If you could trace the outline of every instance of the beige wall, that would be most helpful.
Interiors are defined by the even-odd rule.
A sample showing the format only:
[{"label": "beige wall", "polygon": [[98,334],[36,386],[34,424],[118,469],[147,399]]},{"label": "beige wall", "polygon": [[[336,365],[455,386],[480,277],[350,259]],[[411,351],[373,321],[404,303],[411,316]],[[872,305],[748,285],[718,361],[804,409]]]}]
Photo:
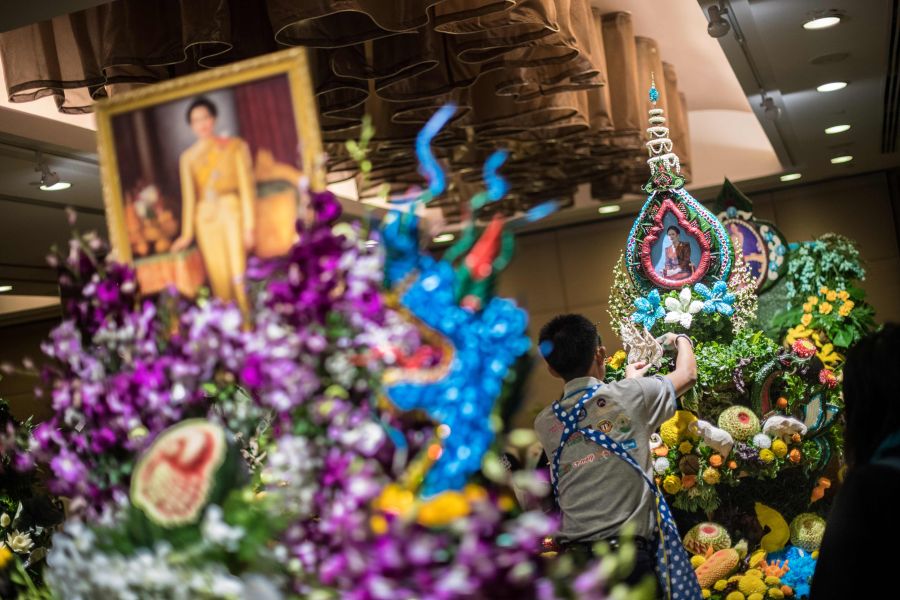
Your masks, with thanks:
[{"label": "beige wall", "polygon": [[[900,255],[896,228],[900,199],[891,197],[890,184],[897,176],[882,172],[805,186],[794,186],[754,195],[755,212],[759,217],[774,221],[790,241],[802,241],[830,231],[840,233],[858,241],[868,272],[865,287],[881,321],[900,321]],[[629,217],[521,236],[518,240],[516,256],[500,279],[499,293],[517,299],[531,314],[530,332],[534,338],[541,325],[554,315],[565,312],[580,312],[601,323],[601,334],[610,349],[620,345],[609,325],[606,307],[614,264],[620,254],[633,219]],[[37,322],[0,327],[0,361],[19,362],[23,356],[39,357],[39,343],[56,321],[43,320]],[[517,417],[517,425],[530,426],[535,412],[558,396],[560,383],[549,375],[541,362],[537,361],[526,385],[526,405]],[[35,380],[13,375],[0,379],[0,396],[10,401],[17,415],[45,416],[49,408],[43,403],[36,403],[32,395]]]},{"label": "beige wall", "polygon": [[[830,232],[839,233],[857,241],[866,264],[867,278],[864,287],[880,321],[900,321],[900,246],[898,242],[895,212],[900,199],[891,197],[892,174],[880,172],[821,183],[795,186],[753,195],[754,214],[777,224],[789,241],[802,241]],[[534,340],[541,325],[554,315],[565,312],[578,312],[601,324],[601,334],[607,347],[613,349],[620,345],[610,326],[606,308],[615,264],[623,248],[634,217],[628,217],[522,236],[518,239],[517,254],[501,278],[500,293],[516,298],[531,314],[530,332]],[[551,377],[539,361],[527,381],[525,403],[516,420],[518,426],[530,426],[536,413],[560,394],[560,382]]]}]

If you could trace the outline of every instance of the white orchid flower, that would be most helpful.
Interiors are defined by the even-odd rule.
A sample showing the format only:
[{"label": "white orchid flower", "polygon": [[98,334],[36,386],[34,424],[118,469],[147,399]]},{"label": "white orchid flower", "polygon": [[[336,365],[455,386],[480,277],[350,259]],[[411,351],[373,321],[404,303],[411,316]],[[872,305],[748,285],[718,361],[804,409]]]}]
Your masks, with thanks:
[{"label": "white orchid flower", "polygon": [[692,295],[689,287],[684,287],[677,298],[669,297],[665,298],[665,306],[667,313],[664,319],[666,323],[678,323],[686,329],[690,328],[694,314],[696,314],[702,310],[703,306],[703,302],[699,300],[692,300]]}]

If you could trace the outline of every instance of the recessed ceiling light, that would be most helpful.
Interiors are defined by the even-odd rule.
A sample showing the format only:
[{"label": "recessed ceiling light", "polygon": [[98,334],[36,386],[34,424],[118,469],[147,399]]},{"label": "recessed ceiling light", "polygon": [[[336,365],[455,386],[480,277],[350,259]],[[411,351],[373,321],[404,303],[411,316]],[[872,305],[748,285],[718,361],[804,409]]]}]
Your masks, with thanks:
[{"label": "recessed ceiling light", "polygon": [[841,19],[839,16],[833,15],[829,15],[810,20],[803,24],[803,28],[809,30],[818,30],[832,27],[840,23]]},{"label": "recessed ceiling light", "polygon": [[844,156],[839,156],[831,158],[830,161],[833,164],[840,164],[849,162],[853,160],[853,155],[842,155]]},{"label": "recessed ceiling light", "polygon": [[620,205],[614,204],[609,205],[605,205],[598,208],[598,212],[601,214],[609,214],[617,212],[621,210]]},{"label": "recessed ceiling light", "polygon": [[831,82],[820,85],[815,89],[820,92],[830,92],[839,90],[844,88],[847,86],[847,82],[839,81]]},{"label": "recessed ceiling light", "polygon": [[10,285],[0,285],[0,293],[3,293],[11,291],[14,288]]},{"label": "recessed ceiling light", "polygon": [[825,133],[830,135],[840,133],[847,131],[851,129],[851,125],[847,124],[839,124],[841,125],[836,125],[825,128]]},{"label": "recessed ceiling light", "polygon": [[780,176],[780,181],[787,182],[797,180],[803,176],[799,173],[791,173]]},{"label": "recessed ceiling light", "polygon": [[452,241],[456,238],[453,233],[443,233],[433,238],[433,243],[444,243]]},{"label": "recessed ceiling light", "polygon": [[59,191],[69,189],[72,185],[71,183],[63,181],[58,182],[48,186],[44,185],[40,185],[39,189],[43,191]]}]

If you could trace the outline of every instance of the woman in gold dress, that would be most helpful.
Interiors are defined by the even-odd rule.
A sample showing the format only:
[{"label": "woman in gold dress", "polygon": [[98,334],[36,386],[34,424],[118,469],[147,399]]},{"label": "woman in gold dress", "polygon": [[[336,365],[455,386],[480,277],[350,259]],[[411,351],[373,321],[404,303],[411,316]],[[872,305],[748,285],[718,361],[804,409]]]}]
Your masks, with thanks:
[{"label": "woman in gold dress", "polygon": [[213,294],[227,301],[235,301],[246,316],[249,312],[249,305],[244,285],[247,253],[254,247],[254,207],[255,193],[250,154],[247,144],[239,138],[217,136],[215,132],[217,108],[208,98],[200,97],[192,102],[187,112],[188,123],[198,139],[180,156],[180,176],[182,192],[182,233],[172,246],[173,253],[187,249],[196,237]]}]

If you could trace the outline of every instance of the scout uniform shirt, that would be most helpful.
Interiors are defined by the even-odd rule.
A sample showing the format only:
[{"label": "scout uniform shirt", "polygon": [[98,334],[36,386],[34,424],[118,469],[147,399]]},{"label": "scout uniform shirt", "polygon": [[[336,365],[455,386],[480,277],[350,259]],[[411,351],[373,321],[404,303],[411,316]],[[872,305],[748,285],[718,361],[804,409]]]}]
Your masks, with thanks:
[{"label": "scout uniform shirt", "polygon": [[[656,524],[655,499],[647,483],[627,462],[575,432],[564,445],[561,455],[558,485],[562,524],[557,540],[561,543],[594,541],[616,537],[625,523],[634,523],[635,535],[650,539],[655,537]],[[676,412],[676,396],[673,384],[662,376],[626,379],[601,386],[584,406],[584,414],[579,415],[578,428],[589,427],[604,433],[625,448],[652,480],[653,474],[648,438]],[[535,431],[551,463],[562,436],[563,425],[557,418],[551,405],[542,410],[535,419]],[[586,390],[602,382],[592,377],[582,377],[567,382],[561,404],[564,410],[571,409]]]}]

